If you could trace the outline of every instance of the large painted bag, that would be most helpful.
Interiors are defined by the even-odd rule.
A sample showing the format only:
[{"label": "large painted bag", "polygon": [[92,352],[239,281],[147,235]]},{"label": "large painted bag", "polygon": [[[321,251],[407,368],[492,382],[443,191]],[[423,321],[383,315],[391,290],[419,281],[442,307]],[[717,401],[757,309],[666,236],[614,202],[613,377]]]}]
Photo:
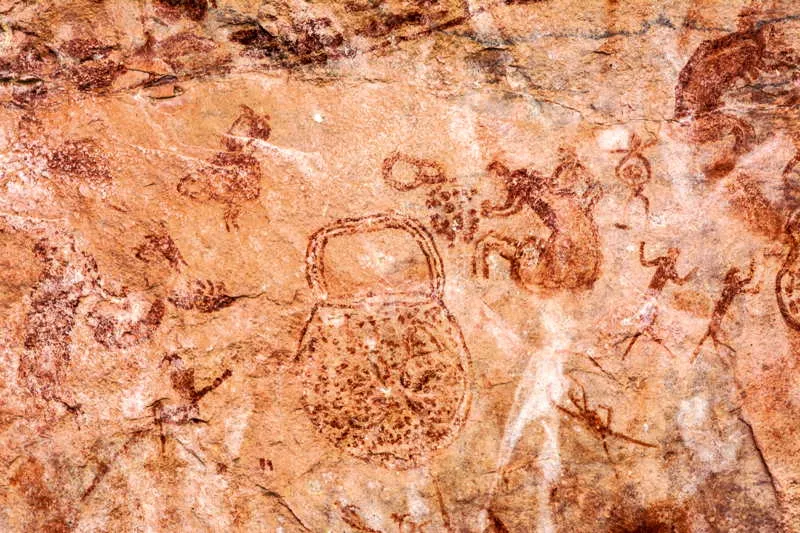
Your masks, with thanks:
[{"label": "large painted bag", "polygon": [[[469,356],[460,328],[442,301],[445,278],[441,258],[429,233],[415,220],[397,215],[387,214],[338,221],[317,231],[311,238],[307,252],[307,278],[317,300],[304,329],[297,356],[303,370],[303,405],[314,426],[333,445],[355,456],[388,468],[407,469],[425,462],[432,452],[450,444],[463,424],[469,408]],[[346,236],[373,237],[387,233],[398,233],[415,246],[427,266],[427,283],[379,291],[332,294],[328,286],[325,251],[329,243]],[[346,262],[358,261],[357,257],[345,254]]]}]

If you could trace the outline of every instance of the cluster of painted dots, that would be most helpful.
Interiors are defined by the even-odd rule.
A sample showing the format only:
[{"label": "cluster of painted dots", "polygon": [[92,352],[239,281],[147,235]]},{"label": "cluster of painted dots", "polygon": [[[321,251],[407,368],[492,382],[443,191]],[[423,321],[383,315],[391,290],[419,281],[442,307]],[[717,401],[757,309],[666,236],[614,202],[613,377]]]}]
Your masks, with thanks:
[{"label": "cluster of painted dots", "polygon": [[436,186],[429,191],[426,203],[426,207],[431,210],[430,221],[433,232],[445,238],[453,245],[459,236],[465,242],[471,242],[477,232],[480,220],[478,210],[472,205],[472,199],[477,193],[477,189],[466,189],[451,185],[442,184]]},{"label": "cluster of painted dots", "polygon": [[341,326],[330,329],[311,324],[317,328],[304,348],[305,368],[304,404],[312,422],[327,440],[355,455],[390,467],[403,468],[414,466],[425,453],[445,445],[460,425],[459,413],[466,390],[466,375],[457,349],[440,341],[438,330],[443,338],[453,335],[443,310],[435,304],[395,314],[396,307],[384,316],[367,315],[357,310],[348,311]]}]

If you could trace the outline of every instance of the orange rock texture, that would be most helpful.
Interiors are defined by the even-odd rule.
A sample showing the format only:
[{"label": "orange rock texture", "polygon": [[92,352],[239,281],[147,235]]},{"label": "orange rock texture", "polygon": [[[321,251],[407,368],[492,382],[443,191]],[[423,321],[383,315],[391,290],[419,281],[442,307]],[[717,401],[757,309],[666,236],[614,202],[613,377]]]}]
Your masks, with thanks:
[{"label": "orange rock texture", "polygon": [[0,0],[0,532],[270,532],[449,533],[800,532],[800,5],[790,0],[276,0]]}]

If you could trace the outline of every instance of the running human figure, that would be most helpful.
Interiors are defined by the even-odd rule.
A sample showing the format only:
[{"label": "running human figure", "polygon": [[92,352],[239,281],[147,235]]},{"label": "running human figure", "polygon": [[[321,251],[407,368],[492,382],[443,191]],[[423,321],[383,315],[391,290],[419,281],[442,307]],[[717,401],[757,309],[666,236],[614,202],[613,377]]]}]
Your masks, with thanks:
[{"label": "running human figure", "polygon": [[720,339],[721,323],[734,299],[740,294],[757,294],[760,290],[760,283],[750,286],[754,278],[755,262],[751,260],[747,275],[743,275],[737,267],[732,267],[726,272],[723,283],[723,290],[713,309],[712,316],[705,334],[701,339],[693,353],[691,361],[694,361],[706,340],[711,339],[716,350],[719,344],[725,347],[732,353],[737,352],[734,348]]},{"label": "running human figure", "polygon": [[666,255],[651,260],[645,259],[645,242],[641,241],[639,248],[639,258],[641,266],[650,267],[656,267],[646,292],[647,298],[637,314],[638,328],[635,333],[624,336],[616,345],[629,341],[621,359],[624,360],[640,337],[645,334],[652,340],[666,349],[670,354],[674,355],[666,346],[663,341],[653,330],[658,314],[658,297],[669,281],[681,286],[692,278],[696,272],[697,268],[692,269],[686,276],[682,277],[678,275],[676,264],[681,251],[674,247],[669,248]]}]

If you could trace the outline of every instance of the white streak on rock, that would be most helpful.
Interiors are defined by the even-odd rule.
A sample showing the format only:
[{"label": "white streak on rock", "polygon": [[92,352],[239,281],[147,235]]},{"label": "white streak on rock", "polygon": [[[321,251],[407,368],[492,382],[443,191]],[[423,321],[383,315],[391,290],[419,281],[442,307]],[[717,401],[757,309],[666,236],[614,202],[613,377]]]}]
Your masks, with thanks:
[{"label": "white streak on rock", "polygon": [[621,126],[605,129],[599,132],[597,136],[597,144],[600,149],[605,151],[624,150],[629,148],[630,137],[627,129]]},{"label": "white streak on rock", "polygon": [[[514,450],[526,427],[533,422],[538,422],[542,427],[544,439],[538,458],[538,464],[544,478],[541,488],[539,502],[540,513],[539,530],[545,532],[555,531],[549,508],[550,484],[558,478],[561,469],[560,452],[558,439],[559,417],[551,401],[558,401],[563,391],[563,373],[561,355],[571,344],[571,325],[555,318],[562,315],[554,302],[549,299],[543,303],[542,323],[546,332],[546,345],[538,352],[528,357],[528,362],[515,392],[514,399],[502,438],[497,467],[498,472],[502,472],[511,459]],[[487,321],[490,333],[495,336],[499,349],[522,352],[525,344],[509,327],[498,323],[498,316],[493,320]]]},{"label": "white streak on rock", "polygon": [[238,457],[244,437],[246,431],[248,427],[248,421],[252,412],[252,407],[249,396],[246,398],[247,404],[242,406],[234,413],[227,416],[225,420],[225,444],[232,457]]}]

